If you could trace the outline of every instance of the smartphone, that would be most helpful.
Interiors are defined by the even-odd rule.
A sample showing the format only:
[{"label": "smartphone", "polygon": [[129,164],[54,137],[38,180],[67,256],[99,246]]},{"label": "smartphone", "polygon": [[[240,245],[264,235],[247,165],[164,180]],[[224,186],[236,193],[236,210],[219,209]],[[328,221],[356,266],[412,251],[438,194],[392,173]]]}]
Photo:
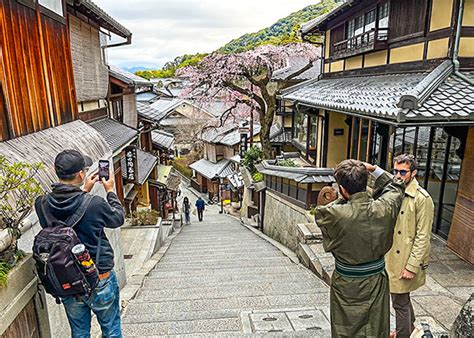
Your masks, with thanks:
[{"label": "smartphone", "polygon": [[109,180],[110,176],[109,175],[109,161],[107,160],[99,160],[99,179],[101,182],[102,178],[105,178],[105,180]]}]

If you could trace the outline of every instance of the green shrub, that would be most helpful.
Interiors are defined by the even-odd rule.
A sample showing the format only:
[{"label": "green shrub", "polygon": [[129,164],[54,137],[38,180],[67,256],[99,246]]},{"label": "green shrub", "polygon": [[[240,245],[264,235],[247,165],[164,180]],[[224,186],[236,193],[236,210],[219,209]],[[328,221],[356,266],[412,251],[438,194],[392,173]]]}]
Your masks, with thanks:
[{"label": "green shrub", "polygon": [[249,170],[251,174],[253,174],[257,171],[255,167],[256,164],[260,163],[263,158],[264,154],[262,149],[256,146],[252,146],[244,155],[243,162],[244,166]]},{"label": "green shrub", "polygon": [[298,165],[291,159],[283,159],[285,160],[281,160],[276,163],[280,166],[289,167],[298,167]]},{"label": "green shrub", "polygon": [[263,174],[259,172],[255,172],[252,176],[253,181],[255,182],[259,182],[263,181],[264,177],[264,175]]}]

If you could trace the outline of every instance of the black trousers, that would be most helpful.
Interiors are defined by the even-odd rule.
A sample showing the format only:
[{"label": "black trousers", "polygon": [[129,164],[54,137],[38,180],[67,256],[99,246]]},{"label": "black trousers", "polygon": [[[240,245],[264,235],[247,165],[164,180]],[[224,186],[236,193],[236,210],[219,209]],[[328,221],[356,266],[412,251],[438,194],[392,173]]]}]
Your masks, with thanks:
[{"label": "black trousers", "polygon": [[391,292],[392,304],[394,309],[396,313],[396,325],[397,337],[410,337],[414,327],[415,316],[409,293],[397,294]]},{"label": "black trousers", "polygon": [[197,211],[198,215],[199,222],[200,221],[204,220],[203,219],[203,210],[198,209]]}]

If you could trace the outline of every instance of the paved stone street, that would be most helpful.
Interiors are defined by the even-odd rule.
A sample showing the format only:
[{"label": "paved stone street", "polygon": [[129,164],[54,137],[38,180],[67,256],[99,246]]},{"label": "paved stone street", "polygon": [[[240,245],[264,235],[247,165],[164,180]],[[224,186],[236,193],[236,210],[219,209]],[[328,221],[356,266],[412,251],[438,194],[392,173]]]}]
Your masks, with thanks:
[{"label": "paved stone street", "polygon": [[209,206],[204,216],[204,222],[199,223],[193,215],[192,225],[184,227],[156,267],[145,279],[141,288],[135,298],[131,300],[123,315],[123,328],[125,336],[194,335],[209,336],[254,333],[281,332],[298,332],[298,336],[305,335],[329,335],[328,311],[329,307],[329,287],[301,265],[296,264],[271,244],[240,224],[238,220],[225,215],[218,215],[218,206]]}]

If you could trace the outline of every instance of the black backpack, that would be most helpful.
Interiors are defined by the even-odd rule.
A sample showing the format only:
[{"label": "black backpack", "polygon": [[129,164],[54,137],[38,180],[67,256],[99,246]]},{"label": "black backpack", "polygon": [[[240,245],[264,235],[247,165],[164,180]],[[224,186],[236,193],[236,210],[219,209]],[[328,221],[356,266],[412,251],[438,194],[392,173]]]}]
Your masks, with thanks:
[{"label": "black backpack", "polygon": [[[61,302],[59,298],[77,296],[90,295],[99,282],[97,267],[88,273],[83,270],[72,251],[73,246],[82,243],[73,228],[83,217],[92,199],[91,194],[84,194],[83,200],[80,206],[65,222],[54,219],[48,207],[42,207],[42,212],[46,215],[45,219],[52,222],[37,234],[34,240],[33,251],[33,257],[36,263],[36,270],[42,285],[44,286],[46,292],[55,297],[57,302]],[[99,259],[100,241],[99,237],[97,260]]]}]

